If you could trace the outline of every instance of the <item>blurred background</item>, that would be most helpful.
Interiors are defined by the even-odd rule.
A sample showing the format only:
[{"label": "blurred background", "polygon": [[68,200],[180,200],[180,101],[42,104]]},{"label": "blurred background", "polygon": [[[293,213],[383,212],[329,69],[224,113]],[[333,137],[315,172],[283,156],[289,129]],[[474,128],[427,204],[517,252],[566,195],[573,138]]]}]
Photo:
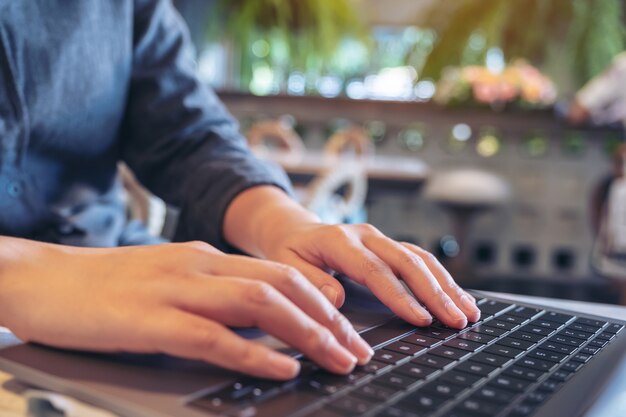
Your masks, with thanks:
[{"label": "blurred background", "polygon": [[174,0],[189,26],[197,51],[197,67],[202,80],[213,87],[238,120],[256,153],[283,165],[296,185],[298,198],[328,222],[371,222],[392,238],[415,243],[435,253],[463,285],[474,288],[626,304],[626,192],[623,142],[626,107],[626,38],[626,4],[621,0],[216,0]]}]

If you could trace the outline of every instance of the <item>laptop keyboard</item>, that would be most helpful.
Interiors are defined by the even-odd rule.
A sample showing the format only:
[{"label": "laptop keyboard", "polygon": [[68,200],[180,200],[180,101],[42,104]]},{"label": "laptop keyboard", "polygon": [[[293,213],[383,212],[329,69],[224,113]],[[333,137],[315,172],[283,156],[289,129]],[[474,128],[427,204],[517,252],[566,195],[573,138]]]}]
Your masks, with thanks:
[{"label": "laptop keyboard", "polygon": [[194,408],[233,417],[277,417],[286,416],[309,417],[373,416],[380,417],[459,417],[500,416],[521,417],[530,416],[568,380],[609,343],[624,326],[619,324],[481,298],[477,304],[482,313],[479,322],[470,324],[463,330],[450,329],[438,322],[427,328],[418,328],[396,318],[361,335],[376,350],[370,364],[358,367],[348,376],[329,374],[304,359],[299,377],[286,383],[246,378],[196,399],[190,403]]}]

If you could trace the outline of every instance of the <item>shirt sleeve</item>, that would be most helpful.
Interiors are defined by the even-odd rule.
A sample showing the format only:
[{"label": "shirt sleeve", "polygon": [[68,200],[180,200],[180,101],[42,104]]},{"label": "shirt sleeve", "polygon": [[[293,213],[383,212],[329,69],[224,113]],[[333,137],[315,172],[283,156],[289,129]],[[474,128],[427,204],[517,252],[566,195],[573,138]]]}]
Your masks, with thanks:
[{"label": "shirt sleeve", "polygon": [[261,185],[273,185],[291,193],[289,181],[283,171],[274,165],[256,158],[250,152],[236,122],[208,87],[200,83],[195,74],[193,51],[185,24],[169,0],[135,0],[132,75],[126,112],[122,130],[121,150],[122,158],[133,171],[141,183],[169,204],[181,209],[175,240],[203,240],[223,249],[228,248],[222,237],[223,218],[228,205],[241,192],[251,187]]}]

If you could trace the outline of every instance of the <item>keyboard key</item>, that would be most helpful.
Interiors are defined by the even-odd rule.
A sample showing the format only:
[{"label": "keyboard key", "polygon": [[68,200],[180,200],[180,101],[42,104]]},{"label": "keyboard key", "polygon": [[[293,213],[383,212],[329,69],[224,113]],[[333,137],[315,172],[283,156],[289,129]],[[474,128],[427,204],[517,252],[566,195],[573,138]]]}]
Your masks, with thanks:
[{"label": "keyboard key", "polygon": [[541,316],[541,319],[546,320],[562,324],[564,324],[573,318],[575,317],[567,314],[558,313],[554,312],[548,312]]},{"label": "keyboard key", "polygon": [[459,332],[457,331],[430,327],[428,328],[418,328],[415,333],[419,335],[425,336],[441,340],[446,339],[455,335]]},{"label": "keyboard key", "polygon": [[363,338],[368,344],[374,348],[383,343],[401,336],[413,333],[416,328],[415,326],[410,324],[403,320],[396,318],[384,324],[361,334]]},{"label": "keyboard key", "polygon": [[490,402],[481,400],[473,396],[461,402],[461,404],[454,409],[456,410],[476,415],[477,414],[483,416],[494,416],[500,412],[506,405],[500,404],[494,404]]},{"label": "keyboard key", "polygon": [[466,340],[473,341],[479,343],[486,344],[496,339],[496,337],[494,336],[490,336],[486,334],[475,333],[475,332],[470,331],[461,334],[456,338]]},{"label": "keyboard key", "polygon": [[395,364],[409,356],[404,354],[387,350],[381,349],[374,352],[373,359],[382,362],[390,364]]},{"label": "keyboard key", "polygon": [[544,391],[536,390],[526,395],[525,401],[538,405],[542,404],[544,402],[549,398],[550,394],[546,391]]},{"label": "keyboard key", "polygon": [[454,370],[475,374],[479,376],[486,376],[493,372],[497,367],[477,362],[473,362],[471,358],[470,360],[463,362],[454,368]]},{"label": "keyboard key", "polygon": [[437,369],[427,366],[419,364],[411,363],[407,363],[395,369],[394,372],[412,377],[415,381],[426,378],[433,373],[437,371]]},{"label": "keyboard key", "polygon": [[354,369],[370,374],[374,374],[379,373],[391,366],[389,363],[380,362],[375,360],[370,360],[370,362],[365,365],[361,366],[358,366]]},{"label": "keyboard key", "polygon": [[412,334],[401,339],[402,342],[414,344],[420,346],[426,347],[430,347],[435,344],[440,342],[442,340],[418,334]]},{"label": "keyboard key", "polygon": [[608,332],[603,332],[599,334],[597,334],[599,335],[595,338],[602,339],[609,341],[614,337],[615,337],[615,334]]},{"label": "keyboard key", "polygon": [[473,352],[482,347],[483,347],[483,344],[462,339],[458,338],[454,338],[444,343],[444,346],[455,348],[471,352]]},{"label": "keyboard key", "polygon": [[561,382],[563,382],[573,375],[573,372],[569,372],[564,370],[557,370],[557,371],[553,373],[550,377],[551,378]]},{"label": "keyboard key", "polygon": [[607,322],[593,319],[585,318],[578,318],[575,323],[581,323],[579,324],[587,325],[593,327],[600,328],[607,324]]},{"label": "keyboard key", "polygon": [[596,347],[590,346],[586,346],[582,348],[581,347],[580,353],[591,355],[594,355],[601,349]]},{"label": "keyboard key", "polygon": [[550,341],[546,341],[541,344],[538,347],[544,350],[561,353],[568,355],[574,352],[577,347],[569,345],[566,345]]},{"label": "keyboard key", "polygon": [[527,357],[538,358],[536,359],[541,359],[557,363],[562,361],[568,354],[558,353],[540,349],[535,349],[528,354]]},{"label": "keyboard key", "polygon": [[425,392],[421,389],[416,392],[411,393],[405,397],[397,404],[400,408],[407,409],[411,411],[414,411],[422,409],[432,409],[440,406],[448,400],[448,398],[440,396]]},{"label": "keyboard key", "polygon": [[455,361],[450,359],[438,356],[434,356],[429,353],[428,354],[420,355],[415,359],[411,361],[412,363],[424,365],[434,368],[438,369],[442,369],[450,364]]},{"label": "keyboard key", "polygon": [[519,325],[512,323],[510,323],[494,319],[486,322],[482,325],[489,327],[500,329],[506,331],[507,331],[511,330]]},{"label": "keyboard key", "polygon": [[604,339],[599,339],[597,338],[589,342],[588,346],[592,346],[594,347],[601,348],[605,346],[608,342],[608,341]]},{"label": "keyboard key", "polygon": [[488,300],[488,301],[481,304],[477,306],[481,312],[488,314],[494,315],[513,306],[510,304],[492,300]]},{"label": "keyboard key", "polygon": [[563,325],[560,323],[558,323],[543,319],[543,317],[534,320],[529,323],[530,325],[555,330],[561,327]]},{"label": "keyboard key", "polygon": [[412,356],[426,349],[425,347],[403,342],[401,341],[397,341],[383,347],[382,349],[396,352],[401,353]]},{"label": "keyboard key", "polygon": [[350,395],[336,399],[328,403],[327,407],[333,410],[340,411],[338,412],[353,415],[360,415],[366,412],[372,407],[373,403],[364,399]]},{"label": "keyboard key", "polygon": [[480,352],[476,354],[471,358],[472,361],[481,363],[486,364],[492,366],[498,367],[502,366],[512,360],[509,358],[505,357],[484,352]]},{"label": "keyboard key", "polygon": [[509,337],[534,343],[537,343],[545,338],[543,335],[539,334],[528,333],[523,331],[524,327],[522,329],[511,333],[507,336]]},{"label": "keyboard key", "polygon": [[319,393],[314,392],[305,386],[297,385],[292,389],[282,392],[275,396],[258,403],[251,407],[249,415],[254,415],[254,417],[274,417],[278,415],[289,415],[315,402],[319,401],[320,397]]},{"label": "keyboard key", "polygon": [[490,402],[494,402],[502,404],[507,404],[513,401],[519,394],[513,392],[498,388],[490,386],[483,386],[474,393],[473,396],[481,400]]},{"label": "keyboard key", "polygon": [[457,349],[445,346],[439,346],[434,348],[429,351],[429,354],[446,358],[453,360],[459,360],[469,355],[469,352],[465,351],[466,350]]},{"label": "keyboard key", "polygon": [[506,375],[499,375],[491,381],[488,385],[515,392],[523,392],[532,382],[528,380],[524,380]]},{"label": "keyboard key", "polygon": [[579,362],[584,363],[588,362],[590,360],[592,356],[591,355],[580,353],[578,353],[572,357],[571,360]]},{"label": "keyboard key", "polygon": [[575,330],[582,331],[590,333],[596,333],[598,329],[597,327],[593,327],[581,324],[581,323],[574,322],[567,326],[567,328]]},{"label": "keyboard key", "polygon": [[551,393],[556,391],[562,384],[562,382],[551,378],[549,378],[549,379],[541,383],[537,389],[543,391],[545,391]]},{"label": "keyboard key", "polygon": [[537,407],[534,403],[524,401],[514,407],[509,415],[511,417],[526,417],[532,415]]},{"label": "keyboard key", "polygon": [[376,417],[420,417],[420,414],[410,411],[402,409],[398,407],[393,406],[387,408],[376,415]]},{"label": "keyboard key", "polygon": [[442,375],[439,379],[445,381],[459,385],[467,387],[473,385],[477,382],[483,378],[477,375],[458,371],[457,369],[452,369]]},{"label": "keyboard key", "polygon": [[553,336],[548,340],[552,342],[568,345],[571,346],[578,347],[584,343],[581,339],[573,338],[572,337],[559,334]]},{"label": "keyboard key", "polygon": [[547,337],[555,332],[555,329],[552,329],[533,325],[532,323],[531,323],[519,329],[524,332],[532,334],[539,335]]},{"label": "keyboard key", "polygon": [[584,332],[577,330],[566,328],[561,331],[557,334],[562,334],[562,335],[580,339],[583,340],[587,340],[593,335],[592,333]]},{"label": "keyboard key", "polygon": [[506,333],[506,330],[504,330],[499,328],[484,326],[486,325],[482,324],[480,325],[475,327],[471,329],[471,332],[473,332],[486,335],[498,337]]},{"label": "keyboard key", "polygon": [[466,389],[465,387],[445,381],[437,380],[426,385],[420,388],[420,391],[437,396],[447,397],[453,397],[457,395]]},{"label": "keyboard key", "polygon": [[502,374],[510,376],[527,380],[534,382],[538,380],[545,372],[534,369],[522,367],[514,364],[514,365],[506,369]]},{"label": "keyboard key", "polygon": [[362,398],[384,402],[386,401],[398,392],[397,390],[384,386],[372,384],[366,384],[351,392],[351,394]]},{"label": "keyboard key", "polygon": [[584,364],[578,361],[574,361],[570,360],[562,365],[560,369],[571,372],[575,372],[579,370],[583,365]]},{"label": "keyboard key", "polygon": [[535,344],[534,342],[524,340],[516,339],[509,336],[497,341],[496,344],[499,345],[510,347],[518,349],[526,350]]},{"label": "keyboard key", "polygon": [[603,330],[606,332],[607,332],[615,334],[619,333],[623,328],[624,326],[620,324],[614,323],[609,323],[609,325]]},{"label": "keyboard key", "polygon": [[501,345],[494,344],[484,349],[484,353],[485,352],[514,359],[514,358],[518,357],[524,353],[522,350]]},{"label": "keyboard key", "polygon": [[519,325],[527,321],[528,319],[506,313],[497,317],[497,320],[507,322],[513,324]]},{"label": "keyboard key", "polygon": [[410,385],[416,382],[416,380],[406,375],[397,373],[393,370],[392,372],[382,375],[374,379],[371,383],[378,385],[383,385],[394,388],[406,389]]},{"label": "keyboard key", "polygon": [[530,307],[518,306],[513,309],[508,311],[507,314],[513,315],[528,319],[533,317],[543,311],[544,310]]},{"label": "keyboard key", "polygon": [[520,366],[525,367],[539,371],[548,371],[555,366],[555,363],[543,360],[530,357],[523,357],[515,363]]}]

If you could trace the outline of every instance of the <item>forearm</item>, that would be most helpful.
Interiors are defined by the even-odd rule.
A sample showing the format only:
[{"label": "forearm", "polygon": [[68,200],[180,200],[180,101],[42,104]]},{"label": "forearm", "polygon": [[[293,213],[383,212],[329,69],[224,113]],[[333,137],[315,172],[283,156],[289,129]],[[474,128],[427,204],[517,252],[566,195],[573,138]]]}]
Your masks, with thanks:
[{"label": "forearm", "polygon": [[245,252],[258,257],[266,257],[268,246],[277,239],[284,237],[295,227],[307,224],[317,224],[321,221],[317,216],[303,207],[278,188],[271,186],[259,186],[248,189],[237,196],[228,207],[224,218],[223,231],[225,239],[232,245]]}]

